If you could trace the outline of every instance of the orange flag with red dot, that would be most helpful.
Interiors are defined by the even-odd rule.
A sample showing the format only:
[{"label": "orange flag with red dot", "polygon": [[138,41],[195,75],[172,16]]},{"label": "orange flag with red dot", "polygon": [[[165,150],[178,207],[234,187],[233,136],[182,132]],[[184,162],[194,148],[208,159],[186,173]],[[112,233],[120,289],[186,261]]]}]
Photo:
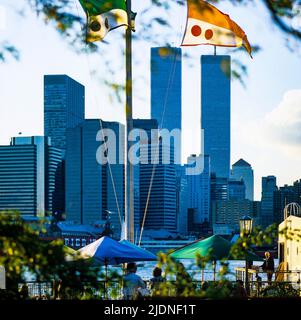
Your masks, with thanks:
[{"label": "orange flag with red dot", "polygon": [[251,46],[244,31],[227,15],[218,10],[217,8],[205,1],[199,0],[187,0],[188,10],[187,22],[184,37],[182,42],[182,46],[212,45],[216,46],[235,47],[239,47],[243,46],[251,56],[252,50]]}]

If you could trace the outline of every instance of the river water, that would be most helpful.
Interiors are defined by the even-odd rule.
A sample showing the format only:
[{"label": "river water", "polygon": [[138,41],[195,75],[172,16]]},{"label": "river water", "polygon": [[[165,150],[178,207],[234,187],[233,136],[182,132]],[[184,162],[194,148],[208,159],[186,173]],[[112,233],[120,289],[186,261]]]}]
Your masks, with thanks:
[{"label": "river water", "polygon": [[[137,270],[137,274],[142,277],[143,280],[149,280],[152,276],[152,272],[155,266],[156,266],[156,262],[149,262],[141,263],[137,263],[138,268]],[[183,263],[186,269],[194,280],[202,280],[202,271],[194,265],[194,261],[190,260],[178,260]],[[229,265],[229,274],[225,277],[231,281],[235,281],[236,279],[235,269],[239,267],[244,268],[245,266],[245,261],[236,260],[228,261]],[[213,280],[213,269],[209,264],[208,266],[203,274],[203,279],[208,281],[209,280]],[[217,262],[216,269],[217,274],[221,266],[220,262]],[[253,266],[260,266],[264,262],[253,262]],[[275,259],[275,269],[277,268],[279,260]],[[110,267],[115,269],[116,267]],[[164,273],[164,268],[163,271]],[[218,275],[217,278],[218,280]]]}]

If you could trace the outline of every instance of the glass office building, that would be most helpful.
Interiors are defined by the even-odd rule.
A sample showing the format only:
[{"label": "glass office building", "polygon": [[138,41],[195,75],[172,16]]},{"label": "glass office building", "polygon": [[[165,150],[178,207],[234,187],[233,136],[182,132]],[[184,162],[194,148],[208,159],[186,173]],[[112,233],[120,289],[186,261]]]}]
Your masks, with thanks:
[{"label": "glass office building", "polygon": [[[143,129],[147,134],[146,139],[141,141],[140,150],[140,167],[139,171],[140,177],[140,211],[141,223],[146,210],[145,222],[144,229],[159,230],[176,231],[177,225],[177,197],[176,174],[176,166],[173,161],[173,146],[163,144],[161,139],[158,140],[156,137],[151,135],[152,130],[158,130],[158,122],[154,119],[136,119],[133,123],[135,129]],[[169,153],[171,157],[171,163],[167,164],[162,163],[163,157]]]},{"label": "glass office building", "polygon": [[262,177],[262,187],[261,208],[261,226],[266,228],[268,226],[274,223],[274,201],[275,193],[278,189],[277,184],[277,180],[275,176],[269,176],[265,177]]},{"label": "glass office building", "polygon": [[246,191],[246,199],[248,199],[251,201],[255,200],[254,199],[254,175],[253,170],[250,164],[244,160],[242,158],[232,165],[231,176],[234,179],[239,180],[243,180],[245,185]]},{"label": "glass office building", "polygon": [[204,154],[209,155],[210,156],[211,172],[216,174],[217,177],[229,178],[230,173],[230,138],[231,112],[230,108],[231,104],[231,63],[230,56],[220,55],[215,56],[209,55],[203,55],[201,58],[201,126],[204,131],[204,149]]},{"label": "glass office building", "polygon": [[[124,133],[124,126],[117,122],[111,122],[94,119],[86,119],[83,123],[75,128],[67,130],[66,169],[66,210],[67,220],[74,223],[85,224],[92,224],[97,221],[106,219],[109,211],[109,215],[114,231],[114,237],[118,238],[120,236],[124,219]],[[134,169],[135,191],[135,195],[134,212],[136,224],[135,235],[139,226],[139,176]],[[109,139],[115,138],[115,146],[111,145],[108,140],[105,146],[102,139],[107,136],[108,132],[114,133]],[[101,154],[107,154],[110,163],[101,163]]]},{"label": "glass office building", "polygon": [[84,86],[66,75],[44,75],[44,135],[50,137],[51,139],[52,146],[65,150],[66,148],[66,129],[75,127],[79,124],[84,121],[85,105],[85,90]]},{"label": "glass office building", "polygon": [[[151,49],[151,118],[157,120],[159,129],[166,129],[170,132],[175,129],[182,130],[181,106],[182,108],[182,53],[181,48],[169,47],[155,47]],[[181,153],[181,138],[177,141],[172,141],[177,161],[180,165]]]},{"label": "glass office building", "polygon": [[49,138],[41,136],[34,136],[32,137],[18,137],[12,138],[10,146],[0,146],[0,210],[15,210],[26,216],[44,216],[46,212],[63,211],[63,205],[61,197],[63,193],[61,188],[63,178],[60,169],[62,166],[62,151],[51,146]]},{"label": "glass office building", "polygon": [[196,224],[200,224],[204,222],[209,222],[210,218],[210,160],[209,156],[203,155],[195,156],[197,155],[191,155],[187,161],[186,168],[194,168],[197,160],[198,159],[204,162],[204,168],[200,174],[192,175],[187,175],[188,187],[188,199],[189,203],[188,206],[190,209],[194,209],[194,217],[193,222]]}]

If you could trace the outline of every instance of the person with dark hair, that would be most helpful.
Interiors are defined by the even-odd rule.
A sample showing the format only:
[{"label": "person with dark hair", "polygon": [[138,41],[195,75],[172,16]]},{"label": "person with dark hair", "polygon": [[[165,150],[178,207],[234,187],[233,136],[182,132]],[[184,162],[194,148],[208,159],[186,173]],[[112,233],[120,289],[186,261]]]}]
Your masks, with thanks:
[{"label": "person with dark hair", "polygon": [[270,253],[271,252],[265,252],[265,257],[264,262],[261,266],[262,270],[267,273],[268,283],[270,286],[272,283],[272,279],[274,271],[274,260]]},{"label": "person with dark hair", "polygon": [[153,294],[156,294],[160,289],[160,284],[164,282],[165,282],[165,280],[162,276],[162,269],[158,267],[155,267],[153,271],[153,278],[150,279],[150,288]]},{"label": "person with dark hair", "polygon": [[136,275],[137,267],[135,263],[128,263],[127,266],[127,270],[126,268],[127,274],[124,276],[123,281],[123,295],[124,299],[129,300],[133,300],[137,299],[138,295],[139,289],[145,289],[146,287],[145,283],[140,276]]}]

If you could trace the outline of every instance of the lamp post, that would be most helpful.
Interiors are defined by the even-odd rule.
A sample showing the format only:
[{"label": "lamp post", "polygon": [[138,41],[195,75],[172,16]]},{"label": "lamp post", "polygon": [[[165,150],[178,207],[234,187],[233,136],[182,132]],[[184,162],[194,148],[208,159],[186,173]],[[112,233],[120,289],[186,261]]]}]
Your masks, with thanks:
[{"label": "lamp post", "polygon": [[[247,216],[243,216],[240,220],[239,222],[240,226],[240,236],[242,237],[247,236],[247,237],[252,233],[253,221],[251,217]],[[245,286],[248,296],[250,292],[249,288],[248,273],[248,266],[247,255],[246,253],[245,260]]]}]

